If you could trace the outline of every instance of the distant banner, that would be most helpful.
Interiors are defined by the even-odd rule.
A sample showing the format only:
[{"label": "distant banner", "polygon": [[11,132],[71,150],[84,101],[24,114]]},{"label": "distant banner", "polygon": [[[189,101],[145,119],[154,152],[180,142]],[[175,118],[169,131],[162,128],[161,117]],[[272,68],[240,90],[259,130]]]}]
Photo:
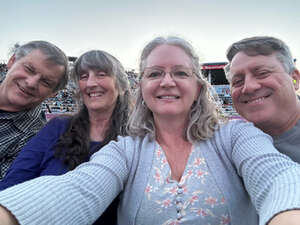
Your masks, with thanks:
[{"label": "distant banner", "polygon": [[223,65],[202,65],[201,69],[204,70],[208,70],[223,69],[224,68],[226,64],[221,64]]}]

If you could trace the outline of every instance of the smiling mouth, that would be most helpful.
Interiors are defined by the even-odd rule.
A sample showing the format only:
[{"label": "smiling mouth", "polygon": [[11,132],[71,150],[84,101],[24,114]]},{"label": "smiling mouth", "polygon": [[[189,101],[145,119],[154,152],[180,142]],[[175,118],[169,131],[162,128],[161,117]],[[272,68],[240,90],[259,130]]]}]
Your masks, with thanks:
[{"label": "smiling mouth", "polygon": [[159,96],[156,98],[163,99],[179,99],[179,96]]},{"label": "smiling mouth", "polygon": [[18,88],[22,91],[21,92],[25,94],[26,95],[33,96],[35,95],[31,93],[27,91],[26,90],[26,89],[21,86],[18,84],[17,83]]},{"label": "smiling mouth", "polygon": [[91,97],[99,97],[103,95],[103,93],[98,92],[96,93],[89,93],[88,96]]},{"label": "smiling mouth", "polygon": [[266,95],[268,96],[265,96],[257,98],[244,101],[242,102],[246,104],[253,103],[259,103],[263,101],[271,95]]}]

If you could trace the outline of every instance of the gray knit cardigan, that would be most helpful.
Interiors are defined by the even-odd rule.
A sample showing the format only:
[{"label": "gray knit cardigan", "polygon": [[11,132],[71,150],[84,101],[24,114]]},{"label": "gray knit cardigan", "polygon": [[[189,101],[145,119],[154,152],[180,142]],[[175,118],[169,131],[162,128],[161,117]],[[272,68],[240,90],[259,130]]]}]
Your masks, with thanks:
[{"label": "gray knit cardigan", "polygon": [[[118,142],[112,142],[93,155],[91,161],[81,165],[76,169],[62,176],[44,176],[21,184],[0,192],[0,203],[10,210],[16,217],[21,225],[79,225],[92,224],[116,196],[121,192],[121,200],[118,212],[118,225],[142,225],[135,223],[138,212],[147,182],[149,178],[156,142],[151,140],[147,137],[120,137]],[[222,126],[211,139],[195,143],[196,149],[203,152],[206,162],[226,200],[232,225],[264,225],[277,213],[289,209],[300,208],[300,166],[292,161],[286,156],[279,153],[272,145],[272,138],[255,128],[252,124],[240,121],[234,121]],[[154,225],[149,221],[144,221],[143,225]]]}]

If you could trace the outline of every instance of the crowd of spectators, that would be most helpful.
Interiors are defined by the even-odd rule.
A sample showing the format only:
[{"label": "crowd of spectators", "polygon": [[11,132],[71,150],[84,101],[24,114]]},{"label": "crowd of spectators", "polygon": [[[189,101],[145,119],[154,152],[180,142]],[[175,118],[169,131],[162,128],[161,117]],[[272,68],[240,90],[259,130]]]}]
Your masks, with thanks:
[{"label": "crowd of spectators", "polygon": [[3,62],[1,63],[0,64],[0,84],[4,78],[7,71],[7,68],[5,63]]}]

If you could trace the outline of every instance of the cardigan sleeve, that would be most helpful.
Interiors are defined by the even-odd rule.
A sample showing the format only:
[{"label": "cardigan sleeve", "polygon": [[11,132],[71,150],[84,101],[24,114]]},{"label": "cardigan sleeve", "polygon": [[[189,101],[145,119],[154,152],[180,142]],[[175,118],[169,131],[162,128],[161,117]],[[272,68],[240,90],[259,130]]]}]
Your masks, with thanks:
[{"label": "cardigan sleeve", "polygon": [[[22,149],[15,160],[2,181],[0,181],[0,190],[3,190],[9,187],[37,177],[46,169],[48,174],[51,170],[54,176],[55,175],[61,170],[61,172],[66,172],[65,168],[62,168],[58,159],[54,158],[53,153],[53,149],[57,141],[60,136],[65,130],[68,122],[64,119],[56,118],[47,123],[45,127],[36,134]],[[53,166],[55,163],[55,168],[49,168],[49,163]],[[52,161],[55,161],[53,165]]]},{"label": "cardigan sleeve", "polygon": [[237,122],[232,128],[230,133],[231,137],[232,151],[232,157],[239,174],[243,179],[246,188],[259,215],[260,225],[265,225],[272,217],[281,212],[292,209],[300,208],[300,165],[294,162],[289,158],[276,150],[272,143],[272,138],[253,126],[252,124],[243,122]]},{"label": "cardigan sleeve", "polygon": [[122,141],[118,142],[112,142],[94,154],[89,162],[82,164],[75,169],[61,176],[45,176],[34,179],[12,187],[0,192],[0,204],[7,208],[17,219],[21,225],[46,225],[51,224],[55,225],[68,224],[77,225],[88,224],[92,224],[102,213],[123,188],[128,176],[129,169]]}]

